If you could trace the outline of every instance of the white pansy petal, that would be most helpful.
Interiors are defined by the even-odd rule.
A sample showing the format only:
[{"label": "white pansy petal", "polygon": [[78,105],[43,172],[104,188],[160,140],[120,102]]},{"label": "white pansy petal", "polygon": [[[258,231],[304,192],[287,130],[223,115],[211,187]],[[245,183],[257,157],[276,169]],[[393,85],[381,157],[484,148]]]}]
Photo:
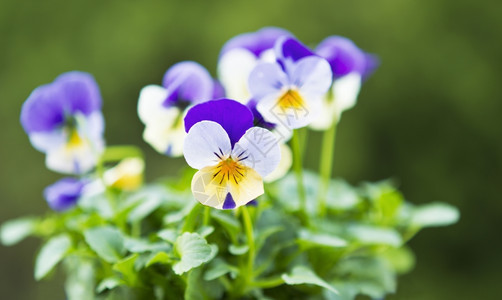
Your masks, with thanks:
[{"label": "white pansy petal", "polygon": [[277,63],[260,63],[253,69],[249,76],[249,87],[251,94],[255,100],[260,101],[264,98],[276,94],[280,92],[289,85],[289,81],[286,74]]},{"label": "white pansy petal", "polygon": [[247,168],[243,172],[244,176],[237,183],[231,179],[221,181],[219,176],[214,176],[216,171],[215,167],[205,167],[197,172],[192,179],[191,187],[194,198],[202,204],[219,209],[233,209],[246,204],[264,193],[263,182],[261,176],[254,170]]},{"label": "white pansy petal", "polygon": [[322,101],[322,109],[320,109],[318,114],[316,118],[312,119],[312,122],[310,123],[310,127],[315,130],[325,130],[329,128],[336,119],[336,112],[335,101],[329,100],[325,96]]},{"label": "white pansy petal", "polygon": [[292,84],[295,85],[306,99],[306,101],[310,101],[310,98],[321,98],[329,89],[332,82],[332,72],[329,63],[324,59],[314,56],[310,56],[299,60],[295,65],[291,75]]},{"label": "white pansy petal", "polygon": [[276,169],[265,177],[264,176],[264,181],[267,182],[271,182],[281,178],[289,171],[292,165],[292,154],[291,150],[287,144],[280,144],[281,156],[281,158],[279,164]]},{"label": "white pansy petal", "polygon": [[30,134],[29,137],[31,143],[37,150],[45,153],[51,150],[51,149],[55,149],[60,147],[65,144],[66,138],[64,134],[62,129],[58,129],[50,132],[35,132]]},{"label": "white pansy petal", "polygon": [[260,176],[264,177],[274,171],[280,162],[281,154],[278,141],[275,135],[271,132],[263,128],[253,127],[248,130],[235,145],[231,156],[242,164],[255,170]]},{"label": "white pansy petal", "polygon": [[339,114],[343,113],[342,112],[351,108],[356,104],[358,94],[360,90],[361,84],[361,78],[360,74],[354,72],[335,80],[333,86],[333,94],[335,101],[336,109]]},{"label": "white pansy petal", "polygon": [[183,153],[187,162],[192,168],[199,169],[217,164],[220,157],[230,154],[232,148],[228,135],[221,125],[215,122],[209,121],[202,121],[192,126],[186,137],[184,142]]},{"label": "white pansy petal", "polygon": [[236,100],[242,103],[246,102],[251,98],[248,85],[248,79],[251,72],[257,63],[256,57],[252,53],[245,49],[237,48],[225,53],[220,59],[218,63],[218,75],[221,82],[225,89],[226,97]]},{"label": "white pansy petal", "polygon": [[145,124],[162,118],[161,112],[163,107],[162,103],[164,102],[167,97],[167,91],[164,87],[156,85],[148,85],[143,88],[140,92],[138,103],[138,114],[141,121]]},{"label": "white pansy petal", "polygon": [[265,62],[271,63],[275,63],[277,58],[275,54],[275,52],[273,48],[272,48],[262,52],[260,55],[260,61]]},{"label": "white pansy petal", "polygon": [[181,156],[183,152],[183,144],[186,134],[184,128],[182,112],[176,107],[170,107],[161,110],[164,117],[146,124],[143,134],[143,139],[153,147],[159,153],[175,157]]}]

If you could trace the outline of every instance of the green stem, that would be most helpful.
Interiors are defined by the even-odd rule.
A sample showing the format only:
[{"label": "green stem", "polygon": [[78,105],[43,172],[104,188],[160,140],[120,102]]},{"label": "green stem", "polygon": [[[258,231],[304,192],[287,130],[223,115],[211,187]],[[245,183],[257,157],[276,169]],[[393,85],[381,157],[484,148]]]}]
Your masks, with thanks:
[{"label": "green stem", "polygon": [[300,137],[297,131],[295,130],[291,141],[293,154],[293,167],[296,175],[297,183],[297,188],[299,199],[299,207],[300,213],[304,216],[306,216],[306,198],[305,189],[303,181],[303,174],[302,157],[301,150]]},{"label": "green stem", "polygon": [[209,206],[206,206],[204,212],[203,220],[203,224],[204,226],[208,226],[210,221],[210,217],[211,209]]},{"label": "green stem", "polygon": [[283,284],[285,282],[284,281],[281,277],[278,277],[274,278],[265,279],[261,280],[258,280],[252,283],[253,288],[254,287],[263,288],[271,288],[276,287]]},{"label": "green stem", "polygon": [[182,232],[194,232],[195,228],[195,224],[200,213],[202,208],[202,204],[196,203],[185,219],[185,222],[182,228]]},{"label": "green stem", "polygon": [[[247,276],[253,276],[254,263],[255,255],[255,246],[253,228],[252,220],[247,206],[242,206],[242,213],[243,221],[249,249],[248,251],[247,272],[246,271]],[[252,279],[247,281],[250,282],[253,280]]]},{"label": "green stem", "polygon": [[336,121],[334,121],[332,125],[324,132],[322,143],[321,154],[319,163],[320,181],[319,191],[318,198],[318,208],[320,216],[326,216],[326,208],[327,194],[332,172],[336,132]]}]

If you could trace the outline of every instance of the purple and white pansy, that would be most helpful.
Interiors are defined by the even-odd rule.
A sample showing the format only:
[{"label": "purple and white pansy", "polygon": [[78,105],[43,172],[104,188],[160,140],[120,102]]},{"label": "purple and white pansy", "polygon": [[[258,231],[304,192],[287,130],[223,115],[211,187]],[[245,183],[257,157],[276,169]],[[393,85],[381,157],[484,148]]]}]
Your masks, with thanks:
[{"label": "purple and white pansy", "polygon": [[357,98],[362,82],[372,74],[378,65],[378,59],[373,55],[365,52],[356,46],[354,42],[347,38],[339,36],[330,36],[322,41],[316,48],[315,53],[328,61],[331,67],[333,74],[333,83],[331,88],[324,98],[324,109],[319,116],[310,124],[313,129],[325,130],[330,127],[334,122],[338,122],[341,116],[342,112],[351,108],[356,104]]},{"label": "purple and white pansy", "polygon": [[276,61],[271,63],[260,63],[254,68],[249,77],[249,86],[252,97],[257,103],[257,109],[266,121],[277,124],[290,130],[307,126],[319,113],[322,109],[322,99],[332,84],[332,73],[329,63],[323,58],[316,55],[309,49],[294,38],[283,36],[276,41],[274,49]]},{"label": "purple and white pansy", "polygon": [[169,156],[177,157],[183,155],[183,141],[186,135],[183,125],[183,118],[187,108],[192,105],[223,96],[223,90],[220,84],[213,80],[208,71],[198,63],[190,61],[186,61],[175,64],[167,70],[164,76],[162,86],[156,85],[148,85],[141,90],[138,103],[138,114],[140,119],[145,125],[145,129],[143,133],[143,138],[147,142],[158,152]]},{"label": "purple and white pansy", "polygon": [[104,122],[101,110],[102,101],[98,85],[90,74],[82,72],[74,71],[60,75],[52,83],[40,86],[33,91],[23,105],[20,120],[23,127],[28,135],[33,146],[38,150],[46,154],[46,164],[49,169],[62,173],[77,174],[82,174],[94,168],[101,154],[104,150],[104,141],[103,136]]},{"label": "purple and white pansy", "polygon": [[246,33],[238,35],[229,40],[223,47],[221,51],[218,63],[218,76],[225,88],[227,97],[234,99],[242,103],[246,103],[252,97],[249,91],[248,82],[249,74],[259,62],[275,62],[274,46],[277,39],[283,36],[294,36],[286,30],[275,27],[266,27],[254,32]]},{"label": "purple and white pansy", "polygon": [[183,153],[188,164],[193,168],[198,170],[192,180],[192,192],[196,200],[205,205],[220,209],[232,209],[246,204],[264,193],[263,184],[263,178],[274,171],[281,159],[280,149],[275,135],[266,129],[258,127],[253,127],[253,114],[246,106],[236,101],[228,99],[219,99],[199,104],[191,108],[187,113],[185,119],[185,129],[188,133],[184,143]]}]

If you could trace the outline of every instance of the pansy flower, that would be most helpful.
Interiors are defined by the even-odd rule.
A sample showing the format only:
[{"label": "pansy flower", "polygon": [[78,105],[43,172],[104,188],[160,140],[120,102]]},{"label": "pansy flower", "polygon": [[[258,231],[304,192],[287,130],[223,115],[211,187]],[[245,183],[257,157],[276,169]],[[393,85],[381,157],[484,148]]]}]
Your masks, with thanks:
[{"label": "pansy flower", "polygon": [[138,114],[140,119],[145,125],[145,129],[143,133],[143,138],[147,142],[158,152],[172,157],[181,156],[183,152],[183,141],[186,135],[183,125],[183,119],[186,109],[191,105],[203,102],[212,99],[218,98],[223,96],[223,90],[221,86],[213,80],[209,73],[204,67],[197,63],[188,61],[175,64],[165,73],[162,86],[156,85],[148,85],[141,90],[138,103]]},{"label": "pansy flower", "polygon": [[329,62],[334,76],[332,86],[330,90],[324,98],[324,108],[319,116],[311,123],[311,127],[315,129],[326,129],[340,119],[342,112],[351,108],[355,105],[362,82],[373,73],[378,64],[378,60],[374,55],[366,53],[355,45],[350,39],[339,36],[330,36],[321,42],[318,46],[315,51],[319,56],[323,57]]},{"label": "pansy flower", "polygon": [[257,109],[267,122],[271,122],[290,129],[294,129],[307,126],[322,108],[322,99],[332,83],[332,73],[329,63],[324,59],[315,55],[312,51],[295,39],[290,37],[280,37],[276,43],[274,49],[277,60],[273,63],[261,63],[254,68],[249,77],[249,86],[252,96],[257,102]]},{"label": "pansy flower", "polygon": [[242,103],[246,103],[250,98],[248,83],[249,74],[259,62],[264,61],[272,62],[276,59],[273,49],[275,43],[280,36],[292,36],[291,33],[283,29],[275,27],[266,27],[254,32],[241,34],[232,38],[223,46],[218,63],[218,76],[225,88],[227,97],[234,99]]},{"label": "pansy flower", "polygon": [[84,173],[93,168],[104,149],[104,141],[103,137],[104,123],[101,111],[102,100],[98,86],[93,77],[87,73],[75,71],[61,74],[54,82],[39,87],[34,90],[23,105],[20,120],[23,127],[29,136],[31,143],[37,150],[46,153],[46,164],[49,169],[60,172],[78,174]]},{"label": "pansy flower", "polygon": [[48,204],[53,210],[61,212],[68,210],[76,205],[77,201],[79,200],[83,193],[86,182],[75,178],[66,177],[45,188],[44,192],[44,196]]},{"label": "pansy flower", "polygon": [[187,162],[190,166],[198,171],[193,177],[191,186],[193,194],[196,200],[205,205],[220,209],[232,209],[246,204],[264,193],[263,178],[272,172],[280,162],[280,150],[275,135],[263,128],[253,126],[253,116],[250,110],[244,105],[236,101],[227,99],[220,99],[196,105],[189,110],[185,118],[185,128],[188,133],[184,143],[184,155]]},{"label": "pansy flower", "polygon": [[104,183],[108,186],[119,190],[128,191],[133,191],[138,189],[143,183],[144,163],[142,159],[135,157],[131,158],[127,158],[123,160],[114,167],[109,169],[104,173],[103,177]]}]

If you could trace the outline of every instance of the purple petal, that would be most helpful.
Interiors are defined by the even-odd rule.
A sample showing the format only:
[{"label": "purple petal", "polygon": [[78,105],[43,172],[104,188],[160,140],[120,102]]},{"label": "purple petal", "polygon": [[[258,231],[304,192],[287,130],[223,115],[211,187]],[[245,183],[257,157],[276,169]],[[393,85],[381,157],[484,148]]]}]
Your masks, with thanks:
[{"label": "purple petal", "polygon": [[285,60],[291,60],[295,62],[304,57],[309,56],[316,55],[307,47],[293,37],[282,37],[276,42],[275,47],[276,56],[278,61],[282,62]]},{"label": "purple petal", "polygon": [[53,130],[57,127],[64,123],[64,104],[57,90],[53,85],[49,84],[48,85],[44,85],[37,88],[33,91],[25,102],[22,107],[20,119],[22,126],[27,133],[40,132],[48,132]]},{"label": "purple petal", "polygon": [[169,106],[179,101],[187,101],[193,103],[199,103],[211,99],[213,94],[213,80],[207,70],[198,63],[190,61],[185,61],[173,65],[165,74],[163,80],[163,85],[168,91],[168,96],[164,104],[165,106]]},{"label": "purple petal", "polygon": [[270,130],[274,130],[277,125],[273,123],[265,121],[264,117],[262,115],[257,109],[257,102],[253,99],[251,99],[247,104],[247,106],[251,111],[253,113],[254,121],[254,126],[255,126],[263,128]]},{"label": "purple petal", "polygon": [[378,59],[373,55],[367,54],[359,48],[349,39],[339,36],[331,36],[321,42],[316,49],[316,53],[328,60],[331,66],[334,76],[338,78],[353,72],[357,72],[364,78],[368,77],[376,68],[378,65]]},{"label": "purple petal", "polygon": [[234,100],[226,99],[221,99],[219,100],[213,100],[196,105],[190,109],[185,117],[185,131],[188,132],[193,125],[203,120],[213,121],[221,125],[228,135],[232,146],[242,137],[247,130],[253,126],[253,116],[250,110],[244,105]]},{"label": "purple petal", "polygon": [[235,201],[234,200],[230,192],[228,192],[225,198],[222,208],[225,209],[232,209],[236,207]]},{"label": "purple petal", "polygon": [[72,71],[63,74],[57,77],[53,84],[59,89],[65,105],[65,109],[67,109],[69,113],[73,114],[79,112],[87,116],[93,112],[101,109],[102,101],[98,85],[92,75],[84,72],[76,71]]},{"label": "purple petal", "polygon": [[266,27],[254,32],[250,33],[246,33],[238,35],[228,41],[223,47],[220,53],[220,56],[229,51],[236,48],[243,48],[248,50],[258,57],[266,50],[273,48],[274,45],[277,39],[282,36],[294,36],[288,31],[280,28],[274,27]]},{"label": "purple petal", "polygon": [[245,205],[248,206],[254,206],[254,207],[258,206],[258,203],[256,199],[255,199],[253,200],[252,200]]},{"label": "purple petal", "polygon": [[44,196],[49,205],[53,210],[58,211],[63,211],[67,210],[71,208],[76,204],[82,193],[83,188],[85,183],[77,179],[68,177],[69,178],[64,178],[49,186],[45,188],[44,192]]}]

